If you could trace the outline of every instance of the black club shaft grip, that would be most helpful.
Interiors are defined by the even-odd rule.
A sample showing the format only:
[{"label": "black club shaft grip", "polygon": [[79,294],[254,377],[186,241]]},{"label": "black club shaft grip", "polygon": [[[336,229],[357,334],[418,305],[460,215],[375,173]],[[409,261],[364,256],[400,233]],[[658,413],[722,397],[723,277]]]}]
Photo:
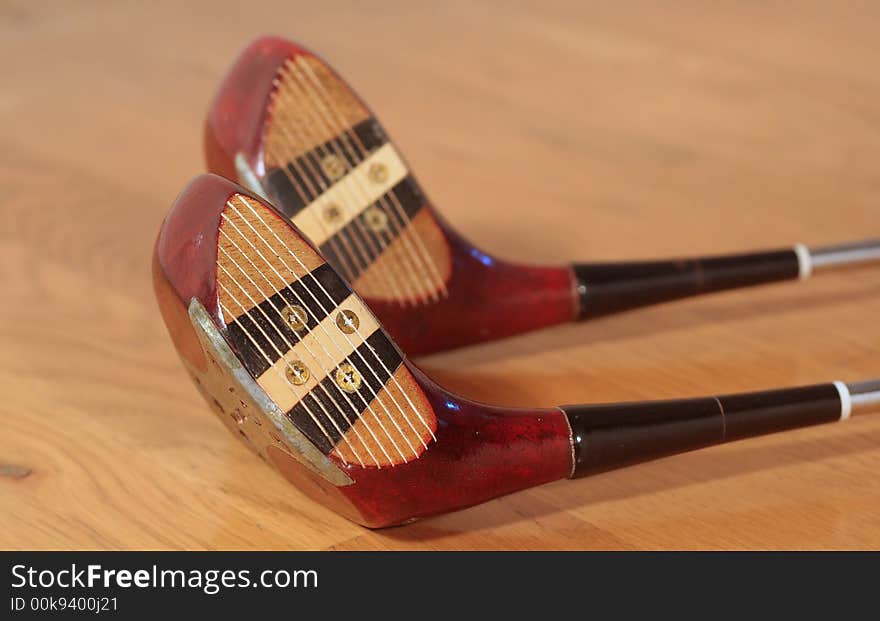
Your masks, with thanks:
[{"label": "black club shaft grip", "polygon": [[612,263],[574,264],[573,269],[577,283],[581,320],[635,308],[702,294],[798,278],[800,273],[799,258],[793,249],[697,259]]},{"label": "black club shaft grip", "polygon": [[574,451],[574,473],[576,477],[734,440],[795,428],[839,420],[841,413],[840,393],[834,383],[761,392],[678,400],[598,405],[561,406],[572,428]]}]

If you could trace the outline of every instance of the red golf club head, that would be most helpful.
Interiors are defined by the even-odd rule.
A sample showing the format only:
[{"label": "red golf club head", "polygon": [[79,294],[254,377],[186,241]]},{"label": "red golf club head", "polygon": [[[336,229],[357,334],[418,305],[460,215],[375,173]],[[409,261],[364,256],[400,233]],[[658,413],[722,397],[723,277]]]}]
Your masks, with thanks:
[{"label": "red golf club head", "polygon": [[180,195],[163,224],[155,249],[154,282],[161,310],[173,340],[191,376],[229,428],[263,458],[313,498],[355,521],[373,528],[470,505],[504,494],[567,476],[572,470],[572,443],[568,424],[561,410],[532,411],[503,409],[474,403],[443,391],[409,363],[361,299],[284,218],[240,187],[218,176],[206,175],[195,179]]},{"label": "red golf club head", "polygon": [[482,252],[451,229],[435,211],[407,164],[368,107],[324,61],[302,47],[278,38],[265,37],[248,45],[228,74],[209,111],[205,133],[205,147],[209,171],[234,179],[266,197],[310,239],[334,268],[350,282],[406,352],[414,355],[507,336],[571,320],[578,316],[579,302],[576,279],[571,266],[537,267],[509,263]]}]

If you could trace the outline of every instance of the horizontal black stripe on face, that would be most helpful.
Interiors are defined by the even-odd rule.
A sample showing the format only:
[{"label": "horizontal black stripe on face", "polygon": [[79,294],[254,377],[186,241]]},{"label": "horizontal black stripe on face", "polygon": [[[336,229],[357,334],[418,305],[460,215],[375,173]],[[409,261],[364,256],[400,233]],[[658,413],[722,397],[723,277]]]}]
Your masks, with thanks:
[{"label": "horizontal black stripe on face", "polygon": [[320,165],[323,158],[330,154],[336,155],[347,162],[350,170],[387,142],[387,138],[378,122],[371,118],[357,124],[351,129],[358,140],[355,140],[346,132],[295,158],[295,163],[288,163],[285,170],[279,167],[267,173],[262,182],[268,196],[272,201],[288,218],[292,218],[307,205],[314,201],[324,190],[335,184],[324,173]]},{"label": "horizontal black stripe on face", "polygon": [[[340,430],[344,435],[359,417],[366,416],[366,422],[391,455],[393,446],[373,416],[368,410],[368,406],[401,364],[403,358],[382,330],[377,330],[344,361],[353,366],[361,376],[362,384],[355,393],[343,392],[337,385],[335,379],[336,367],[330,370],[330,374],[317,385],[287,413],[288,418],[324,453],[330,453],[341,440]],[[399,444],[402,438],[393,436],[397,432],[381,405],[377,403],[371,408],[376,415],[384,418],[383,423]],[[382,403],[393,413],[397,408],[389,398],[382,397]],[[314,421],[311,414],[320,422],[330,439],[321,430]],[[333,416],[336,426],[327,418],[324,409]],[[365,463],[369,463],[368,455],[360,455]],[[408,405],[400,404],[404,409]]]},{"label": "horizontal black stripe on face", "polygon": [[[337,308],[341,302],[351,295],[351,290],[330,265],[324,263],[307,275],[284,288],[234,320],[230,317],[226,318],[229,337],[245,367],[257,379],[280,357],[279,352],[285,353],[320,322]],[[284,320],[280,312],[288,305],[297,305],[305,308],[308,315],[307,329],[296,332]],[[263,292],[274,291],[268,282],[255,280]],[[273,282],[277,282],[277,276],[273,272],[266,275]]]},{"label": "horizontal black stripe on face", "polygon": [[[372,231],[368,226],[363,212],[323,243],[319,248],[326,260],[353,281],[373,263],[387,246],[400,235],[410,221],[423,208],[424,200],[420,188],[412,176],[407,176],[379,200],[368,207],[385,213],[388,223],[387,230],[377,233]],[[397,198],[397,202],[390,196],[392,192]]]}]

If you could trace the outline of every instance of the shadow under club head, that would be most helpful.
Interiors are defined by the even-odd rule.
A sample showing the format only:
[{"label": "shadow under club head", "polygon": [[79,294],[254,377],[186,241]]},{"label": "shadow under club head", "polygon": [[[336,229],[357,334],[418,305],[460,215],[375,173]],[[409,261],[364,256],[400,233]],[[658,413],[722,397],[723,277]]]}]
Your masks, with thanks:
[{"label": "shadow under club head", "polygon": [[209,171],[236,180],[268,199],[310,239],[328,261],[363,298],[406,353],[418,355],[496,339],[578,319],[585,319],[699,294],[778,281],[807,278],[814,271],[880,259],[880,239],[812,250],[800,244],[782,249],[716,257],[609,263],[586,263],[541,267],[508,262],[483,252],[459,235],[440,217],[371,110],[327,63],[297,44],[274,37],[262,37],[245,48],[225,78],[209,110],[205,130],[205,152]]}]

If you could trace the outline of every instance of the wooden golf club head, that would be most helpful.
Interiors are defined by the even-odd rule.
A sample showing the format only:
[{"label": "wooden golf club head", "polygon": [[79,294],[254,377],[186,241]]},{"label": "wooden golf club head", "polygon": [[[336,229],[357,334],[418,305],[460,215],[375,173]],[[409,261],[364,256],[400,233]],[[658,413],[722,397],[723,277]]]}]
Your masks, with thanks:
[{"label": "wooden golf club head", "polygon": [[337,271],[352,285],[407,354],[416,355],[504,337],[578,319],[584,319],[698,294],[777,281],[808,277],[816,269],[880,259],[880,240],[810,250],[802,245],[777,250],[716,257],[613,263],[589,263],[542,267],[511,263],[485,253],[456,233],[438,214],[415,179],[410,168],[366,104],[328,64],[304,48],[282,39],[264,36],[245,48],[225,79],[210,108],[205,129],[205,146],[208,170],[235,180],[267,198],[308,237]]},{"label": "wooden golf club head", "polygon": [[231,432],[310,497],[354,521],[370,527],[386,526],[465,507],[542,483],[772,431],[848,418],[852,410],[880,403],[880,381],[849,385],[840,382],[750,394],[646,403],[565,406],[548,409],[500,408],[470,401],[443,390],[410,363],[360,297],[286,218],[243,188],[217,175],[202,175],[179,195],[162,225],[154,250],[153,275],[159,306],[173,342],[194,382]]},{"label": "wooden golf club head", "polygon": [[153,277],[162,313],[175,344],[191,376],[229,428],[298,487],[344,516],[367,526],[384,526],[477,503],[503,494],[567,476],[572,468],[570,431],[562,411],[513,411],[477,404],[444,392],[409,363],[364,303],[316,250],[275,211],[230,181],[207,174],[194,180],[174,203],[157,240]]},{"label": "wooden golf club head", "polygon": [[299,46],[277,38],[261,38],[248,47],[230,71],[209,112],[205,135],[208,170],[234,179],[269,198],[306,235],[364,299],[407,353],[414,355],[511,335],[571,320],[577,312],[576,282],[570,267],[534,267],[508,263],[483,253],[451,229],[434,210],[403,158],[368,107],[325,62]]}]

